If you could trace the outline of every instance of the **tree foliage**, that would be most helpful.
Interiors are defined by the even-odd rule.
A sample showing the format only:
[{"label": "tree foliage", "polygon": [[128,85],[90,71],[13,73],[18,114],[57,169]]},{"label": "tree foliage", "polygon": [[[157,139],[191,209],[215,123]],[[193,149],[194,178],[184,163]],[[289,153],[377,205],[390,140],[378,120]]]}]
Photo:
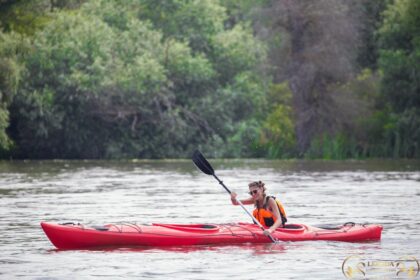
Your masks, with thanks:
[{"label": "tree foliage", "polygon": [[379,30],[380,42],[380,57],[379,62],[383,72],[382,87],[382,92],[390,105],[394,121],[390,125],[390,131],[389,140],[395,157],[420,157],[420,151],[420,56],[420,2],[415,0],[397,0],[394,4],[389,6],[384,15],[384,23]]},{"label": "tree foliage", "polygon": [[[11,133],[20,147],[15,155],[42,158],[48,157],[85,158],[116,157],[176,157],[185,155],[199,144],[211,144],[214,138],[226,139],[235,128],[237,121],[246,120],[250,116],[246,114],[232,116],[232,112],[238,112],[241,105],[247,104],[251,114],[259,96],[263,94],[264,79],[255,79],[255,66],[264,59],[264,48],[253,38],[251,29],[238,25],[225,30],[223,24],[224,8],[211,1],[175,1],[156,6],[156,1],[111,2],[98,0],[89,2],[76,12],[57,12],[48,24],[37,32],[32,44],[33,50],[29,53],[25,63],[26,69],[19,92],[12,105]],[[179,20],[187,15],[190,19],[184,23]],[[154,17],[166,15],[163,19]]]},{"label": "tree foliage", "polygon": [[420,129],[419,93],[420,69],[420,6],[417,0],[277,0],[229,0],[225,1],[211,0],[74,0],[66,1],[44,0],[0,0],[0,156],[18,158],[144,158],[187,157],[193,149],[200,148],[210,156],[227,157],[259,157],[278,158],[299,157],[335,159],[369,157],[419,157]]},{"label": "tree foliage", "polygon": [[18,90],[24,69],[24,68],[21,62],[24,55],[28,52],[29,44],[28,40],[22,36],[16,33],[6,33],[0,32],[0,153],[7,150],[12,147],[13,143],[5,131],[9,125],[9,112],[8,107],[11,103]]}]

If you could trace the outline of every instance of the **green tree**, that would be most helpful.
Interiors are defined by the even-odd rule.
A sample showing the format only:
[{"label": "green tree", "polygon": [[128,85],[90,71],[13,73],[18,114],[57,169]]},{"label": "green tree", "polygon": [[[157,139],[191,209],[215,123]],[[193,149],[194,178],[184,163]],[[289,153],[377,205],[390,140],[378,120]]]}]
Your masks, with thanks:
[{"label": "green tree", "polygon": [[187,42],[194,52],[202,52],[209,53],[213,45],[212,40],[213,36],[224,30],[224,22],[226,18],[226,11],[224,7],[218,4],[218,1],[206,0],[194,0],[190,1],[176,0],[141,0],[140,3],[141,8],[137,10],[139,18],[144,19],[149,19],[153,24],[156,29],[161,30],[166,37],[170,37],[178,40]]},{"label": "green tree", "polygon": [[19,33],[27,35],[32,35],[39,29],[46,25],[52,17],[54,11],[65,9],[77,9],[85,0],[68,0],[64,1],[58,0],[2,0],[0,3],[0,28],[7,32],[13,31]]},{"label": "green tree", "polygon": [[358,45],[357,60],[357,64],[360,69],[364,69],[367,68],[377,70],[378,50],[378,40],[377,31],[381,26],[383,19],[383,13],[387,6],[393,0],[354,0],[351,6],[352,12],[356,14],[359,19],[358,29],[360,34],[360,40]]},{"label": "green tree", "polygon": [[112,54],[111,50],[114,34],[108,27],[96,18],[88,18],[79,14],[69,15],[61,12],[42,31],[38,31],[33,43],[33,49],[26,59],[26,69],[22,84],[12,106],[12,124],[11,131],[18,144],[20,156],[31,157],[73,157],[78,154],[87,157],[91,157],[100,151],[102,129],[95,130],[100,124],[94,120],[96,116],[92,112],[95,99],[101,93],[100,89],[105,86],[111,76],[111,70],[108,66]]},{"label": "green tree", "polygon": [[[264,94],[267,81],[255,71],[264,60],[265,48],[253,37],[250,29],[240,25],[225,30],[223,21],[226,17],[224,8],[212,1],[166,1],[161,3],[152,1],[111,1],[91,0],[76,11],[56,11],[50,21],[41,29],[36,32],[31,51],[25,61],[26,69],[18,92],[11,106],[12,117],[10,131],[17,144],[16,156],[25,157],[49,158],[54,157],[77,158],[126,157],[172,157],[187,156],[191,150],[201,144],[208,148],[223,143],[229,145],[229,140],[242,123],[257,116],[259,104],[264,102]],[[226,60],[231,61],[230,69],[225,69],[222,65]],[[243,104],[249,110],[247,115],[241,109]],[[179,21],[184,15],[188,17],[188,21]]]},{"label": "green tree", "polygon": [[392,156],[397,157],[420,157],[420,151],[420,69],[420,2],[415,0],[396,0],[395,3],[389,6],[384,15],[384,22],[379,31],[380,55],[379,63],[383,76],[381,86],[381,91],[390,105],[393,122],[389,123],[388,128],[388,140],[392,147]]},{"label": "green tree", "polygon": [[267,115],[261,126],[259,134],[258,148],[264,147],[267,151],[265,155],[271,158],[288,157],[293,157],[296,153],[296,144],[295,125],[293,116],[292,101],[292,94],[286,82],[272,85],[269,92],[268,97]]},{"label": "green tree", "polygon": [[9,150],[13,144],[6,131],[9,125],[9,112],[8,107],[11,103],[15,95],[19,86],[24,69],[22,62],[22,58],[28,50],[29,44],[28,40],[22,36],[16,33],[6,33],[0,32],[0,152]]}]

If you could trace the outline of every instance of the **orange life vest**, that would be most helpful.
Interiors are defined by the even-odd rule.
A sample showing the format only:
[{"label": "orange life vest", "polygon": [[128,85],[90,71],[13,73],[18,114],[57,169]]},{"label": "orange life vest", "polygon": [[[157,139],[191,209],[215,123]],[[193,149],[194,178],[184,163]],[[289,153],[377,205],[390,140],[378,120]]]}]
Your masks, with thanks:
[{"label": "orange life vest", "polygon": [[282,221],[283,227],[287,221],[287,217],[283,206],[278,199],[277,199],[273,196],[267,196],[266,200],[262,208],[257,208],[253,211],[253,215],[260,223],[262,225],[265,227],[269,227],[273,225],[276,221],[276,218],[271,211],[268,210],[268,199],[272,197],[275,201],[278,207]]}]

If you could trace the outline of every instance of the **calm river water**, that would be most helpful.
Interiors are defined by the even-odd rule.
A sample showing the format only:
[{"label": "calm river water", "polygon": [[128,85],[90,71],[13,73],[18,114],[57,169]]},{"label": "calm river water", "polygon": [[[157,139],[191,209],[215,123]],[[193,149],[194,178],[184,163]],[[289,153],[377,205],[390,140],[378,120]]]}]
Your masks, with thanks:
[{"label": "calm river water", "polygon": [[247,182],[255,180],[265,180],[268,192],[281,198],[289,215],[289,221],[314,225],[327,224],[338,225],[346,222],[377,223],[384,226],[381,242],[359,243],[319,242],[287,242],[277,245],[213,246],[163,249],[153,248],[59,251],[49,242],[39,225],[40,221],[65,222],[70,221],[96,225],[108,223],[129,222],[148,224],[153,222],[172,223],[212,223],[249,222],[249,218],[240,207],[232,206],[228,195],[213,178],[198,171],[190,161],[50,161],[0,162],[0,279],[11,279],[186,279],[344,279],[341,266],[346,256],[359,255],[370,260],[393,260],[408,255],[420,258],[420,161],[350,161],[346,162],[302,161],[269,161],[251,160],[225,161],[211,161],[219,177],[242,198],[247,196]]}]

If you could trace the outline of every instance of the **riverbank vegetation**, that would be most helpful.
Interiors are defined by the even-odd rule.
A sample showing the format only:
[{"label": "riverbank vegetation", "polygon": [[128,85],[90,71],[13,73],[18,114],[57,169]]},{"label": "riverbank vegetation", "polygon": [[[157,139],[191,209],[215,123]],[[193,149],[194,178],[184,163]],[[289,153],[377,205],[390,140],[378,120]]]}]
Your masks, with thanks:
[{"label": "riverbank vegetation", "polygon": [[43,0],[0,0],[0,158],[188,158],[195,148],[199,148],[210,157],[320,158],[333,159],[382,157],[391,158],[420,158],[420,2],[416,0],[324,0],[318,1],[230,0],[226,1],[208,0],[124,0],[73,0],[65,1]]}]

